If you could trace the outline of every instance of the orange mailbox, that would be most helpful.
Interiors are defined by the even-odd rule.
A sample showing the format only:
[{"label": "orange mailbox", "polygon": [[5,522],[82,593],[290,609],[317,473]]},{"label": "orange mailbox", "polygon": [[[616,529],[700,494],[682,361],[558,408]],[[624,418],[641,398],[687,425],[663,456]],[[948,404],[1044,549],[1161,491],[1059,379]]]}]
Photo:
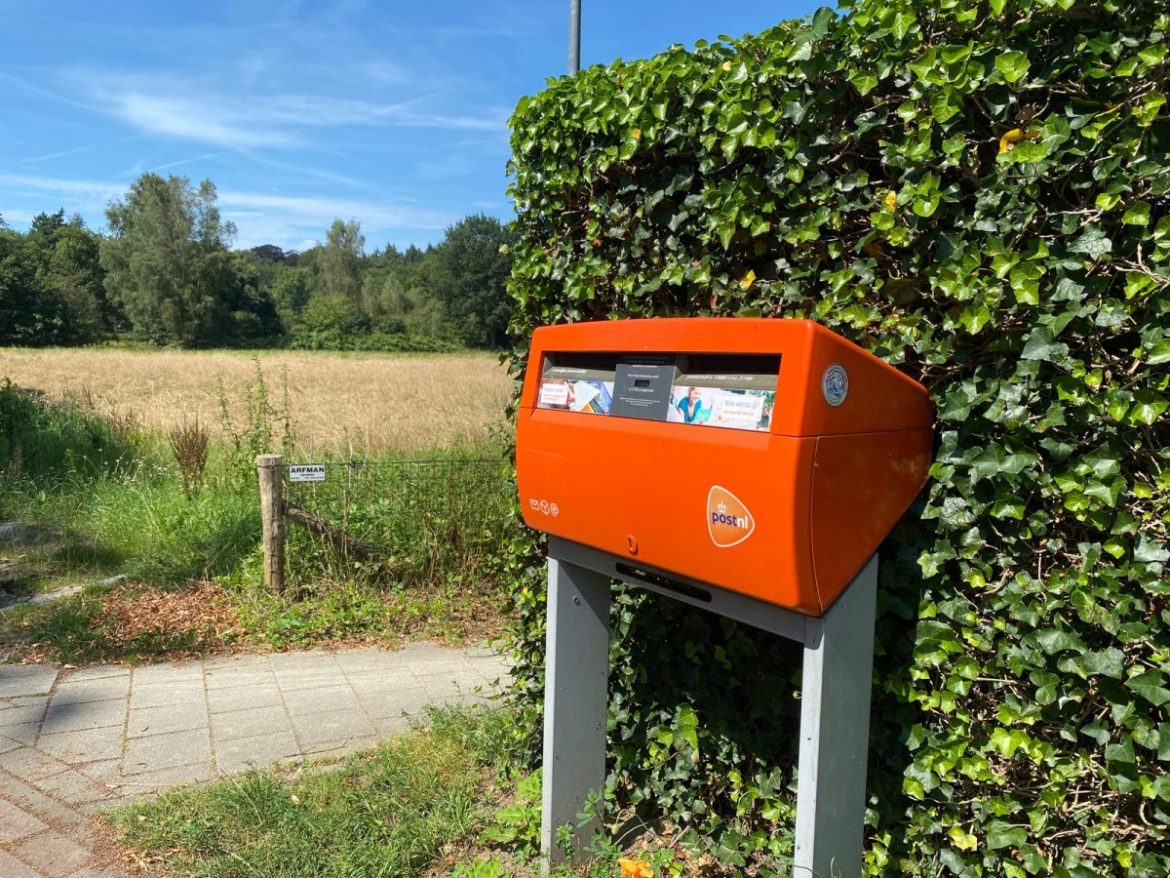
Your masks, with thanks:
[{"label": "orange mailbox", "polygon": [[626,560],[626,576],[657,576],[645,568],[670,572],[810,616],[822,616],[864,565],[924,484],[931,458],[932,408],[925,389],[876,357],[817,324],[806,320],[687,318],[584,323],[540,328],[534,333],[517,426],[517,485],[527,525]]}]

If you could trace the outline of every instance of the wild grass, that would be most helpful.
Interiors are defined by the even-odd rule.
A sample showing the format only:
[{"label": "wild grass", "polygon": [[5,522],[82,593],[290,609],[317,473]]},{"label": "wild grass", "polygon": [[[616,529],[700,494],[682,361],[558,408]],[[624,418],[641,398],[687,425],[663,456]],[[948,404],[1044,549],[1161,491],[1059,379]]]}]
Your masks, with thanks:
[{"label": "wild grass", "polygon": [[510,761],[509,730],[515,718],[503,710],[433,709],[429,727],[403,734],[373,750],[356,754],[333,770],[310,769],[300,774],[255,771],[206,786],[185,789],[114,811],[108,817],[121,841],[143,857],[159,862],[170,874],[195,874],[209,878],[351,878],[365,875],[386,878],[412,878],[426,873],[452,844],[473,835],[493,797],[493,781]]},{"label": "wild grass", "polygon": [[[264,591],[261,572],[259,507],[254,454],[286,439],[283,402],[253,365],[253,376],[240,393],[249,400],[242,423],[228,425],[218,442],[173,433],[169,444],[157,433],[128,429],[124,441],[110,419],[93,411],[93,400],[83,395],[59,404],[8,388],[0,393],[0,474],[0,521],[13,519],[38,536],[23,545],[0,545],[0,564],[20,569],[20,581],[8,592],[48,591],[63,585],[92,584],[85,592],[42,605],[12,608],[0,616],[0,660],[44,658],[70,662],[159,660],[171,654],[247,647],[281,649],[343,643],[394,645],[406,638],[428,638],[450,643],[479,642],[503,629],[502,606],[491,580],[499,530],[511,509],[511,493],[500,448],[424,450],[382,456],[355,466],[330,464],[330,481],[289,492],[289,499],[372,546],[370,556],[357,557],[291,526],[287,551],[290,588],[278,595]],[[165,592],[199,590],[210,580],[222,588],[231,618],[209,630],[196,618],[189,629],[175,626],[166,611],[181,611]],[[120,614],[133,613],[136,599],[144,612],[159,613],[158,626],[128,635],[115,624]],[[113,595],[95,583],[114,575],[131,579],[141,590]]]},{"label": "wild grass", "polygon": [[476,352],[434,355],[262,351],[253,353],[132,350],[95,348],[35,349],[0,348],[0,381],[7,377],[17,386],[40,389],[54,400],[77,399],[100,412],[163,436],[180,423],[197,418],[211,428],[213,440],[223,438],[218,383],[228,389],[229,414],[236,422],[247,423],[250,397],[234,391],[252,382],[258,365],[274,389],[287,382],[291,433],[297,437],[297,451],[306,454],[341,454],[352,456],[480,444],[502,427],[513,384],[496,355]]}]

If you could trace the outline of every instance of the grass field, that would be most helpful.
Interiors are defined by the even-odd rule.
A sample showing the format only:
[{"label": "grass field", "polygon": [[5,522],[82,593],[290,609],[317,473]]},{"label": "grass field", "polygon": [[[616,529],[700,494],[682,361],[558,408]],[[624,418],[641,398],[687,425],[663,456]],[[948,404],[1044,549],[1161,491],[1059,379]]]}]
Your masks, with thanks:
[{"label": "grass field", "polygon": [[0,380],[46,392],[52,398],[76,397],[100,412],[139,422],[143,427],[165,433],[185,420],[197,418],[218,434],[223,428],[220,411],[221,383],[232,423],[247,422],[248,392],[260,369],[274,407],[283,408],[285,386],[293,436],[303,452],[375,453],[480,444],[504,423],[504,414],[513,386],[496,354],[474,353],[419,355],[356,354],[274,351],[252,352],[91,349],[0,349]]}]

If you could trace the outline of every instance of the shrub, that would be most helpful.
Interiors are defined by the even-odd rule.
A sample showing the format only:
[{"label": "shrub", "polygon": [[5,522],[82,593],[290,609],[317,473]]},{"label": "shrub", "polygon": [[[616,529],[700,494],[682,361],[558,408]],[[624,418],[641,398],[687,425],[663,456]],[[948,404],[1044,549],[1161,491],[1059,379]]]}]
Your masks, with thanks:
[{"label": "shrub", "polygon": [[[928,489],[883,549],[867,840],[869,873],[1164,876],[1170,868],[1170,588],[1167,583],[1170,465],[1170,284],[1168,14],[1164,3],[1061,0],[861,0],[755,36],[583,71],[521,101],[511,122],[517,231],[511,289],[520,309],[513,326],[519,370],[532,327],[546,323],[660,314],[812,317],[880,355],[929,387],[937,407],[939,448]],[[795,730],[791,695],[795,653],[773,639],[654,597],[625,593],[615,601],[610,727],[611,789],[619,804],[642,803],[703,835],[727,863],[772,867],[787,856]],[[543,649],[542,565],[530,538],[518,535],[513,556],[517,697],[538,717]],[[697,748],[682,733],[697,717]]]},{"label": "shrub", "polygon": [[5,380],[0,386],[0,470],[7,487],[23,479],[38,483],[75,474],[92,475],[114,471],[131,462],[132,452],[128,439],[106,418],[68,402],[53,402],[38,391],[22,389]]}]

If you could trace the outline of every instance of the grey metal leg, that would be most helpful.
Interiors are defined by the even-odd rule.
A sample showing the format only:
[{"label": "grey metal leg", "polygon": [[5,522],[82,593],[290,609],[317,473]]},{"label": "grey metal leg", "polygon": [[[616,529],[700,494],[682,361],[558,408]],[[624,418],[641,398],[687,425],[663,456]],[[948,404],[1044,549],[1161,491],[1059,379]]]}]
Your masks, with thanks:
[{"label": "grey metal leg", "polygon": [[857,878],[861,875],[866,771],[868,746],[878,558],[875,554],[821,620],[808,619],[804,647],[794,870],[794,878]]},{"label": "grey metal leg", "polygon": [[546,869],[564,858],[555,843],[556,830],[567,823],[573,826],[576,839],[589,840],[595,826],[577,827],[575,822],[590,792],[603,790],[605,773],[610,587],[610,578],[596,571],[550,558],[548,564],[548,589],[541,844]]}]

